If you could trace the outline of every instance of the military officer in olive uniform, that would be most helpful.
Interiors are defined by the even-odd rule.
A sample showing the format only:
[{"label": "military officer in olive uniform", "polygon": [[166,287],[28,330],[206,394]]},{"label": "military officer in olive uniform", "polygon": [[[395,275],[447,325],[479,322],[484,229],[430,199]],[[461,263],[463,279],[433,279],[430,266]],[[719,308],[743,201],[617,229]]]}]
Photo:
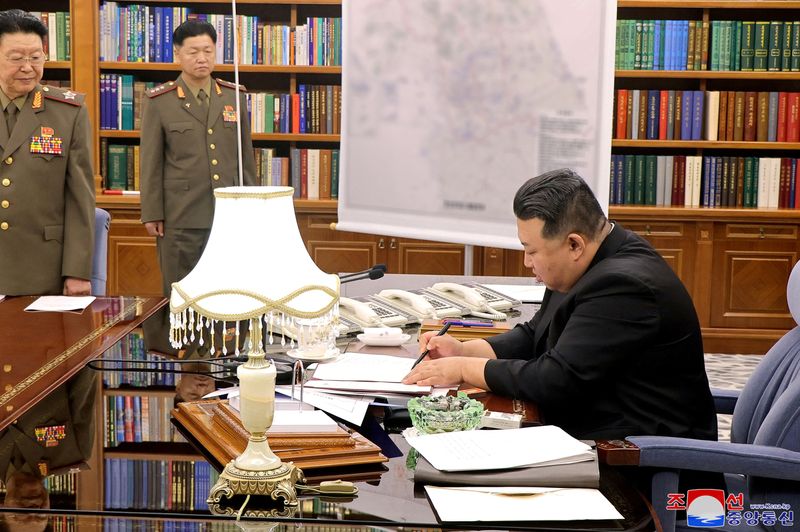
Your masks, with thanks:
[{"label": "military officer in olive uniform", "polygon": [[79,295],[90,293],[95,203],[88,114],[81,95],[70,90],[38,85],[42,78],[45,58],[42,39],[47,35],[47,29],[38,18],[17,9],[0,12],[0,104],[4,113],[0,120],[0,294],[9,295],[68,294]]},{"label": "military officer in olive uniform", "polygon": [[[199,260],[209,235],[214,211],[213,189],[220,187],[239,185],[237,138],[237,122],[241,122],[241,137],[244,185],[256,185],[256,171],[245,98],[243,92],[240,97],[240,115],[236,115],[236,93],[234,84],[211,77],[214,65],[216,32],[212,25],[198,20],[189,20],[177,27],[173,36],[174,53],[182,71],[178,79],[148,91],[142,119],[140,170],[142,220],[149,234],[156,237],[164,295],[169,296],[172,284],[187,275]],[[146,322],[144,327],[148,348],[170,353],[165,311]]]}]

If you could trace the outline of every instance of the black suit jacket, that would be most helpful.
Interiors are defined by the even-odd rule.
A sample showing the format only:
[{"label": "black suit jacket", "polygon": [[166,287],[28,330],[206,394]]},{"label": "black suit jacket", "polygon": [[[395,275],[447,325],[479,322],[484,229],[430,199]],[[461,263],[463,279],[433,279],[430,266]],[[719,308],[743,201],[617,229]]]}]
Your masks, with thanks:
[{"label": "black suit jacket", "polygon": [[617,224],[601,245],[589,268],[568,293],[546,292],[541,309],[530,322],[518,326],[507,333],[488,339],[498,359],[487,362],[484,376],[492,391],[504,395],[530,400],[538,404],[547,423],[558,425],[576,437],[591,439],[621,438],[630,435],[666,435],[710,439],[717,437],[714,407],[705,371],[699,322],[689,294],[669,266],[646,241]]}]

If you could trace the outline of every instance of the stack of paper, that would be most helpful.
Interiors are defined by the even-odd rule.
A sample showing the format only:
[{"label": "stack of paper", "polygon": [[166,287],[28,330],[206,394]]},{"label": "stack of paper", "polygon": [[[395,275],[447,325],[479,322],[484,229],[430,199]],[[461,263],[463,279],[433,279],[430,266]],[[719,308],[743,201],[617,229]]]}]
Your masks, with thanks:
[{"label": "stack of paper", "polygon": [[557,426],[539,426],[526,428],[491,431],[468,431],[411,436],[407,437],[408,443],[427,459],[433,466],[442,471],[477,471],[572,463],[593,459],[592,448],[569,435]]},{"label": "stack of paper", "polygon": [[362,353],[344,353],[334,361],[318,365],[314,371],[313,378],[306,383],[307,387],[323,390],[331,394],[358,392],[379,396],[401,394],[418,395],[430,393],[432,389],[430,386],[422,386],[402,384],[402,380],[410,371],[415,360],[410,358],[376,354]]}]

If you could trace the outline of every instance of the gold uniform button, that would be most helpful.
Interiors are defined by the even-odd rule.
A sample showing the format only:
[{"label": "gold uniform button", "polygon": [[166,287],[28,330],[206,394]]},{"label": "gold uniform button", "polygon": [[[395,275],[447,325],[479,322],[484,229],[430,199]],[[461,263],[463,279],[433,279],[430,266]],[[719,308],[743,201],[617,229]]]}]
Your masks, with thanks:
[{"label": "gold uniform button", "polygon": [[220,178],[221,177],[217,174],[215,174],[212,176],[213,180],[218,181]]},{"label": "gold uniform button", "polygon": [[11,180],[7,178],[4,178],[2,181],[2,185],[6,187],[10,186],[11,182]]},{"label": "gold uniform button", "polygon": [[214,150],[216,148],[215,144],[211,143],[213,144],[209,144],[211,145],[209,146],[211,150]]},{"label": "gold uniform button", "polygon": [[213,134],[213,129],[211,128],[210,127],[207,131],[209,135]]},{"label": "gold uniform button", "polygon": [[0,202],[0,207],[1,205],[4,209],[9,207],[10,205],[9,201],[7,200],[2,200],[4,201]]},{"label": "gold uniform button", "polygon": [[0,229],[4,230],[4,231],[8,229],[9,228],[9,224],[7,222],[3,222],[1,223],[0,224]]},{"label": "gold uniform button", "polygon": [[211,163],[214,167],[215,166],[218,164],[218,161],[215,159],[212,159]]},{"label": "gold uniform button", "polygon": [[11,165],[13,162],[13,157],[10,156],[6,158],[5,163],[9,165]]}]

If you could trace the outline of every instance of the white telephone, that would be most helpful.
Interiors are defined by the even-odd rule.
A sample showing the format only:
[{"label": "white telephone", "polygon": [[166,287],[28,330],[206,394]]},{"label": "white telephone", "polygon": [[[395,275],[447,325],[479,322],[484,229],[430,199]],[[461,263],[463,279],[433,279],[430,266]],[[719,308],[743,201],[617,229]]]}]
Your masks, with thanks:
[{"label": "white telephone", "polygon": [[451,283],[436,283],[429,290],[453,302],[468,307],[471,315],[488,318],[495,320],[506,320],[507,315],[498,311],[509,309],[521,303],[489,289],[478,284],[466,285]]},{"label": "white telephone", "polygon": [[369,298],[362,298],[354,299],[343,297],[339,297],[339,306],[340,316],[346,320],[358,324],[361,328],[368,327],[392,327],[404,325],[410,321],[408,316],[404,316],[399,313],[393,308]]},{"label": "white telephone", "polygon": [[468,313],[469,309],[462,306],[454,306],[452,302],[424,289],[410,290],[387,289],[380,292],[374,298],[386,303],[408,314],[413,314],[420,320],[428,318],[438,319],[448,317],[459,317]]}]

